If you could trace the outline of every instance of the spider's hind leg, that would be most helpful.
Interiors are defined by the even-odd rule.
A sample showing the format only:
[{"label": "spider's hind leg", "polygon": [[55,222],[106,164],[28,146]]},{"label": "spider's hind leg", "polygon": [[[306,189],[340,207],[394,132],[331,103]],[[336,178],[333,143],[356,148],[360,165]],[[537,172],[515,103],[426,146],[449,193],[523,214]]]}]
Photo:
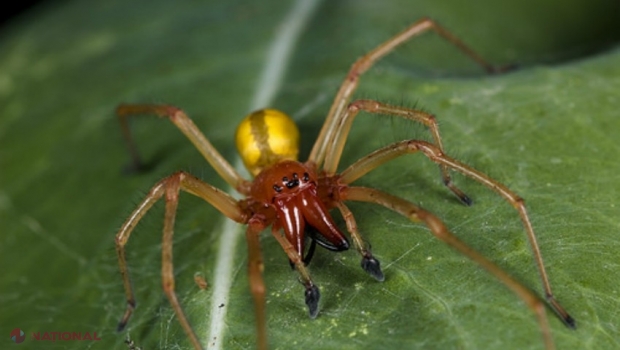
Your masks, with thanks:
[{"label": "spider's hind leg", "polygon": [[153,164],[144,164],[141,159],[130,130],[128,122],[128,118],[146,114],[166,118],[172,123],[193,143],[196,148],[224,180],[234,188],[243,194],[247,194],[250,185],[234,168],[215,148],[187,115],[184,111],[171,105],[134,104],[122,104],[117,107],[116,113],[132,160],[131,164],[127,169],[131,171],[143,171]]}]

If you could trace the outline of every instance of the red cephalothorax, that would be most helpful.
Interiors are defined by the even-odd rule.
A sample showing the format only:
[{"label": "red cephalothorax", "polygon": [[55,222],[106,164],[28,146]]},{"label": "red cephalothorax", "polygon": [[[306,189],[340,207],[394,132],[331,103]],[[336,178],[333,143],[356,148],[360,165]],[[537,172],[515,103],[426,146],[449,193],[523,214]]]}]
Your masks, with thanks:
[{"label": "red cephalothorax", "polygon": [[[307,238],[332,251],[341,251],[349,248],[349,242],[333,221],[326,205],[319,196],[318,189],[318,181],[316,171],[313,166],[294,161],[287,160],[276,164],[262,171],[255,179],[251,188],[250,199],[263,205],[256,206],[265,210],[274,210],[276,218],[273,224],[274,229],[282,228],[287,239],[295,249],[300,256],[304,257],[304,247]],[[318,232],[309,237],[305,237],[306,229]],[[268,216],[259,211],[259,215]],[[307,259],[311,258],[311,252]]]}]

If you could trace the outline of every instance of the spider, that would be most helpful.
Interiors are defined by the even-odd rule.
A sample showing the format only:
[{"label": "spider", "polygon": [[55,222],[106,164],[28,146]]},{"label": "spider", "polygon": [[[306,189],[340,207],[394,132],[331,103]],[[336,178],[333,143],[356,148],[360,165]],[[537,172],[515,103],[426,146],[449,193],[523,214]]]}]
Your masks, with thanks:
[{"label": "spider", "polygon": [[[299,132],[291,117],[275,109],[264,109],[251,113],[242,120],[236,131],[236,144],[244,164],[254,177],[252,181],[246,180],[226,161],[182,110],[171,105],[119,105],[117,112],[134,166],[139,167],[140,159],[128,127],[128,118],[135,115],[148,114],[166,118],[179,128],[223,179],[245,197],[240,200],[184,171],[176,172],[155,184],[121,227],[115,237],[116,248],[127,301],[126,310],[118,326],[119,331],[125,327],[136,305],[127,267],[125,248],[131,233],[139,222],[159,199],[165,199],[162,252],[162,271],[163,289],[194,349],[203,349],[176,296],[173,266],[173,232],[180,190],[201,198],[232,220],[247,225],[245,236],[247,241],[249,278],[255,309],[258,349],[267,349],[267,338],[265,314],[265,286],[262,276],[263,266],[258,235],[270,226],[273,237],[278,241],[294,269],[299,273],[310,318],[318,317],[320,293],[307,268],[317,245],[332,251],[345,251],[353,245],[361,257],[361,268],[378,281],[385,280],[380,264],[358,230],[355,217],[344,202],[349,201],[369,202],[385,207],[413,221],[425,223],[433,235],[486,269],[522,299],[536,316],[546,349],[554,348],[544,302],[530,290],[450,232],[438,217],[409,201],[376,189],[350,185],[355,181],[388,161],[406,154],[421,153],[440,167],[443,183],[464,205],[472,205],[471,199],[452,183],[450,171],[456,171],[482,184],[502,197],[517,211],[525,229],[538,269],[548,305],[568,327],[575,328],[575,321],[553,296],[536,238],[523,199],[499,182],[445,154],[435,116],[423,111],[385,104],[375,100],[359,100],[350,102],[361,75],[396,47],[425,32],[432,30],[451,43],[490,73],[498,71],[447,30],[429,18],[423,18],[357,60],[350,69],[335,97],[321,130],[307,160],[303,162],[297,161]],[[395,116],[423,124],[430,130],[433,142],[407,140],[393,143],[377,150],[358,160],[338,174],[337,169],[352,123],[360,111],[373,114]],[[346,236],[333,220],[329,210],[337,210],[343,216],[350,239]]]}]

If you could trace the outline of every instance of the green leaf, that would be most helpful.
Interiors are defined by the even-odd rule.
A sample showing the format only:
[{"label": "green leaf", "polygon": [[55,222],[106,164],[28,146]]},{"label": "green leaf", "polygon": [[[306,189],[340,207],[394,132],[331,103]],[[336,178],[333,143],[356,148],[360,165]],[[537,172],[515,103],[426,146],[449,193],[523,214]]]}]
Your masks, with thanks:
[{"label": "green leaf", "polygon": [[[99,4],[66,1],[45,4],[7,25],[0,38],[0,328],[7,344],[11,329],[20,328],[28,335],[21,348],[122,348],[127,335],[141,348],[184,349],[190,345],[161,289],[161,203],[143,219],[128,244],[128,258],[138,306],[124,334],[115,330],[126,304],[114,249],[114,233],[156,180],[179,169],[187,170],[220,188],[227,186],[171,124],[155,118],[139,118],[132,124],[143,155],[153,166],[148,173],[130,176],[121,172],[128,159],[113,110],[120,102],[172,103],[185,109],[225,158],[237,162],[232,137],[237,122],[249,111],[274,38],[294,5],[279,1],[190,3],[150,2],[147,6],[118,1]],[[525,198],[556,296],[578,321],[578,330],[569,330],[549,311],[553,337],[558,348],[607,349],[620,347],[618,324],[620,267],[617,258],[619,145],[614,136],[620,128],[620,51],[609,49],[618,31],[617,4],[575,0],[549,3],[455,2],[412,4],[408,1],[322,2],[298,39],[273,105],[300,120],[305,155],[310,149],[339,84],[354,60],[422,16],[434,17],[495,64],[521,63],[521,69],[507,75],[489,76],[432,33],[401,47],[364,76],[357,97],[422,108],[438,116],[447,153],[493,176]],[[359,268],[359,256],[353,251],[336,254],[321,249],[309,267],[322,294],[319,318],[309,320],[298,279],[277,243],[267,234],[262,237],[270,346],[277,349],[302,348],[332,349],[421,348],[505,349],[544,348],[535,317],[515,295],[478,266],[434,238],[423,225],[412,223],[382,208],[352,203],[358,225],[384,267],[386,282],[375,282]],[[497,195],[466,178],[455,176],[456,183],[474,199],[476,205],[464,208],[441,186],[436,166],[418,154],[395,159],[358,182],[397,194],[436,213],[454,233],[540,295],[539,278],[517,213]],[[175,234],[175,266],[178,296],[201,339],[207,346],[216,259],[226,218],[200,200],[182,194]],[[241,238],[235,254],[221,344],[224,349],[255,348],[254,311],[246,273],[246,250]],[[377,148],[400,138],[429,138],[423,126],[362,114],[355,123],[342,160],[343,167]],[[32,332],[96,332],[102,341],[37,342],[30,339]],[[201,291],[192,279],[200,272],[210,285]]]}]

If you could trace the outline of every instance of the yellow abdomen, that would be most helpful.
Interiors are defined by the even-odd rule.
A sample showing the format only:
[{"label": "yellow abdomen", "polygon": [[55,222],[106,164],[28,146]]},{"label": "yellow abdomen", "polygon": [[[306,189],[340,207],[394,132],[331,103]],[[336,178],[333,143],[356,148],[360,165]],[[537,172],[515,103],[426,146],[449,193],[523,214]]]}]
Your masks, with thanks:
[{"label": "yellow abdomen", "polygon": [[263,169],[283,160],[297,160],[299,151],[299,131],[293,120],[287,115],[277,110],[271,109],[263,109],[250,114],[243,119],[236,130],[236,146],[248,171],[255,176],[260,173]]}]

